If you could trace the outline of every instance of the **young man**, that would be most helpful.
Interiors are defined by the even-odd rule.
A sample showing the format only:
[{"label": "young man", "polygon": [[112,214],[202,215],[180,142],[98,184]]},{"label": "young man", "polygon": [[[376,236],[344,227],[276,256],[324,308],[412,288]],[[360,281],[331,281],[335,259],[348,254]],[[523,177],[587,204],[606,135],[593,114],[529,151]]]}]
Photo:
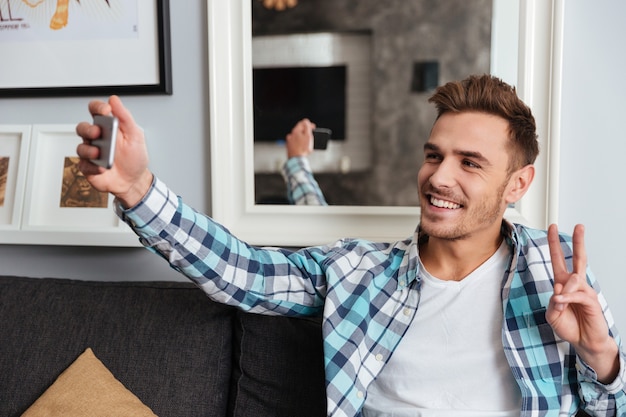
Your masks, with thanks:
[{"label": "young man", "polygon": [[143,133],[117,96],[107,102],[90,102],[91,114],[115,114],[120,120],[115,165],[107,171],[88,162],[99,153],[89,142],[100,134],[98,128],[84,121],[76,129],[84,141],[76,150],[81,158],[80,167],[95,188],[115,194],[119,214],[135,231],[144,245],[164,258],[214,299],[256,313],[290,315],[323,315],[323,325],[328,414],[334,416],[573,416],[579,408],[597,416],[626,416],[625,356],[608,307],[591,272],[587,269],[582,225],[575,228],[572,239],[559,233],[553,224],[547,232],[508,223],[503,217],[506,207],[523,196],[535,176],[533,164],[538,150],[533,116],[511,87],[487,74],[440,86],[431,99],[439,113],[425,148],[425,161],[418,175],[422,219],[412,238],[385,244],[347,238],[326,246],[305,248],[297,251],[258,249],[239,241],[218,223],[187,206],[149,171]]}]

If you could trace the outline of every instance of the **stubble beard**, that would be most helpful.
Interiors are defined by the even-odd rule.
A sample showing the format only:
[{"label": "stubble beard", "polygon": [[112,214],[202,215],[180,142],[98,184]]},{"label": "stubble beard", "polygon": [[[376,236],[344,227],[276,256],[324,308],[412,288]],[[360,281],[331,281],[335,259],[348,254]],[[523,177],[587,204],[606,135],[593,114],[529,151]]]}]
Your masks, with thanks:
[{"label": "stubble beard", "polygon": [[[486,200],[481,201],[478,206],[469,209],[462,218],[458,219],[452,224],[448,225],[446,220],[430,220],[426,219],[423,210],[420,216],[420,227],[421,231],[430,237],[435,238],[452,241],[457,241],[470,238],[475,232],[487,228],[479,226],[491,225],[495,222],[500,222],[503,214],[501,208],[502,198],[508,182],[508,177],[501,185],[493,197]],[[463,204],[464,207],[456,210],[467,210]],[[426,204],[430,204],[427,200]]]}]

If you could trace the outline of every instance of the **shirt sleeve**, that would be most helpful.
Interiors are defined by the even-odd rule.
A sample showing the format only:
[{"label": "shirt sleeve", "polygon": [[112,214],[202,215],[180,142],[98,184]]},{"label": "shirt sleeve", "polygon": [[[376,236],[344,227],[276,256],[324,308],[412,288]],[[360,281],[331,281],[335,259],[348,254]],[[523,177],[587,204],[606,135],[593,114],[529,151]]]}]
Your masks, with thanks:
[{"label": "shirt sleeve", "polygon": [[290,204],[301,205],[327,205],[325,198],[317,182],[314,177],[307,158],[305,157],[292,157],[287,160],[282,168],[282,174],[287,186],[287,197]]},{"label": "shirt sleeve", "polygon": [[184,274],[203,290],[213,300],[258,313],[293,316],[313,316],[321,313],[326,291],[326,282],[323,263],[331,247],[314,247],[296,251],[253,247],[238,239],[225,228],[209,217],[189,207],[162,182],[156,177],[150,189],[142,201],[132,208],[125,209],[118,203],[115,208],[118,216],[129,225],[138,236],[143,245],[163,258],[176,270]]}]

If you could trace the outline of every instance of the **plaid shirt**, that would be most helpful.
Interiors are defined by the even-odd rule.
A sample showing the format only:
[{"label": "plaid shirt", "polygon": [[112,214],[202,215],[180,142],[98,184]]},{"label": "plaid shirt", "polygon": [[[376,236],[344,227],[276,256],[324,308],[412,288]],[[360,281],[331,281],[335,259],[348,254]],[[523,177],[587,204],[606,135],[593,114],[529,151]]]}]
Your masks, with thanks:
[{"label": "plaid shirt", "polygon": [[[421,278],[418,274],[418,233],[409,239],[393,243],[376,243],[352,239],[340,240],[331,245],[307,248],[296,251],[252,247],[234,237],[223,227],[187,206],[156,178],[152,187],[142,202],[127,211],[117,206],[118,213],[135,231],[144,245],[166,259],[172,267],[187,276],[216,301],[237,306],[250,312],[290,316],[323,314],[323,327],[328,416],[359,416],[370,384],[381,370],[397,346],[418,310]],[[554,288],[546,232],[503,222],[503,232],[513,252],[511,266],[504,274],[502,283],[503,329],[502,335],[505,354],[522,393],[521,416],[558,416],[573,415],[579,407],[596,416],[626,416],[625,357],[611,314],[592,274],[588,271],[587,279],[596,290],[612,335],[620,348],[620,371],[615,381],[605,386],[598,382],[594,372],[578,358],[570,345],[556,336],[545,320],[545,311]],[[567,260],[571,264],[571,240],[562,235],[563,249]]]},{"label": "plaid shirt", "polygon": [[288,200],[290,204],[301,205],[328,205],[313,175],[308,159],[304,157],[291,157],[283,165],[281,173],[286,183]]}]

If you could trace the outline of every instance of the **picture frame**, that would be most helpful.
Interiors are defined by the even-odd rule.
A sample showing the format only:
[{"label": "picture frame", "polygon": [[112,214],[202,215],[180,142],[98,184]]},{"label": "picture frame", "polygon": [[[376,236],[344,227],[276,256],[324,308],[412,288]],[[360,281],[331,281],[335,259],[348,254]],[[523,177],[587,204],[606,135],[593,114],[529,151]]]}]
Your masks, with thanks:
[{"label": "picture frame", "polygon": [[0,97],[36,97],[126,94],[172,94],[171,53],[169,11],[169,0],[102,0],[82,1],[70,0],[65,13],[65,26],[53,29],[54,20],[59,11],[57,2],[40,2],[34,7],[27,6],[20,0],[3,0],[0,4],[0,52],[3,63],[0,67]]},{"label": "picture frame", "polygon": [[25,199],[19,241],[30,242],[76,245],[121,246],[138,246],[137,236],[130,229],[116,214],[113,208],[113,195],[106,193],[101,193],[91,187],[77,167],[76,147],[82,141],[75,132],[75,125],[42,124],[32,126]]},{"label": "picture frame", "polygon": [[24,195],[24,190],[26,181],[31,125],[0,125],[0,230],[18,230],[20,226]]}]

